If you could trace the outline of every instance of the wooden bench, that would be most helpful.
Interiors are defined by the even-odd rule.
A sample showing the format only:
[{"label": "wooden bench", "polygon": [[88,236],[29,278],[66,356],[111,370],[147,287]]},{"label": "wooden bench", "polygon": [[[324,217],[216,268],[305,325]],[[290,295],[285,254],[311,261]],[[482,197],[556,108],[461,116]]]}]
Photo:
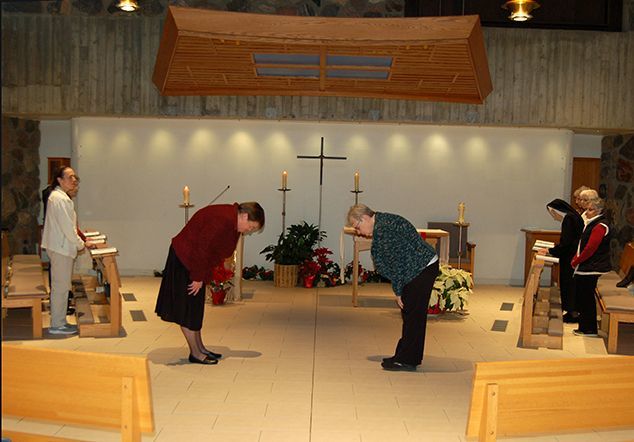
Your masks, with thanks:
[{"label": "wooden bench", "polygon": [[2,267],[2,280],[3,284],[2,301],[2,309],[27,308],[31,310],[33,338],[42,338],[43,331],[42,314],[42,301],[49,296],[46,273],[44,272],[38,255],[15,255],[11,257],[3,256]]},{"label": "wooden bench", "polygon": [[559,291],[556,287],[540,289],[539,284],[546,261],[534,258],[528,274],[523,296],[519,342],[519,346],[526,348],[535,348],[544,347],[554,349],[563,349],[563,323]]},{"label": "wooden bench", "polygon": [[624,428],[634,428],[634,357],[627,356],[617,357],[612,356],[595,358],[492,362],[475,363],[471,401],[466,432],[467,438],[476,438],[480,441],[495,441],[497,437]]},{"label": "wooden bench", "polygon": [[596,292],[599,309],[602,318],[601,322],[600,333],[603,335],[607,334],[608,342],[607,349],[608,353],[616,353],[618,344],[619,323],[634,323],[634,295],[626,288],[622,288],[616,287],[616,283],[620,281],[634,264],[634,243],[630,242],[626,246],[621,256],[620,264],[618,272],[611,272],[599,278]]},{"label": "wooden bench", "polygon": [[[30,348],[22,346],[2,344],[2,414],[71,425],[75,424],[107,429],[120,429],[122,441],[141,441],[141,433],[153,433],[154,425],[149,368],[146,357],[139,357],[60,350]],[[2,430],[2,435],[16,441],[24,440],[35,441],[67,440],[46,436]]]}]

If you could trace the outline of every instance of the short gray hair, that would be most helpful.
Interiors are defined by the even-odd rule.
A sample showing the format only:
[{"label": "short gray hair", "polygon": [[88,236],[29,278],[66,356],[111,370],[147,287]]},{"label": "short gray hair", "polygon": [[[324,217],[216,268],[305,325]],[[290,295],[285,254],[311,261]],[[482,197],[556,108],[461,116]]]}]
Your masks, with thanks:
[{"label": "short gray hair", "polygon": [[588,200],[588,208],[591,208],[598,211],[602,211],[603,210],[605,205],[604,200],[598,197],[597,198],[593,198]]},{"label": "short gray hair", "polygon": [[351,207],[348,212],[346,220],[347,220],[346,226],[353,226],[356,222],[360,221],[362,216],[366,215],[370,217],[374,216],[375,212],[367,206],[363,204],[358,204]]}]

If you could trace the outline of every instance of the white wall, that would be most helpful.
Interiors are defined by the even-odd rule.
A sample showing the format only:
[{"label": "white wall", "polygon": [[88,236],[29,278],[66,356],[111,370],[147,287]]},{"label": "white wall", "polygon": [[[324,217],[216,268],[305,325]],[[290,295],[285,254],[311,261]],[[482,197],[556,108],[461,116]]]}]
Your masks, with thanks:
[{"label": "white wall", "polygon": [[[48,183],[48,157],[72,157],[72,148],[71,133],[72,124],[71,120],[44,120],[40,122],[40,130],[41,138],[39,151],[40,155],[40,163],[39,167],[40,177],[40,191],[44,189]],[[39,224],[43,223],[42,215],[43,209],[42,209],[38,218]]]},{"label": "white wall", "polygon": [[[288,170],[287,225],[303,221],[318,223],[319,187],[319,163],[315,160],[299,160],[296,155],[318,155],[321,135],[325,137],[325,155],[347,156],[347,161],[325,161],[324,173],[322,229],[329,235],[324,244],[338,254],[339,236],[348,207],[353,203],[353,173],[358,170],[361,177],[361,201],[376,210],[402,214],[419,227],[426,227],[428,221],[456,221],[458,202],[466,202],[465,220],[470,222],[469,239],[477,243],[476,277],[479,283],[520,283],[523,277],[523,227],[555,229],[559,227],[544,210],[547,201],[564,196],[570,171],[572,133],[564,130],[480,128],[374,124],[154,119],[81,118],[73,120],[73,160],[82,179],[78,208],[81,225],[108,233],[109,241],[120,249],[119,265],[122,273],[140,274],[163,268],[170,239],[183,227],[182,189],[185,184],[191,188],[191,203],[201,208],[228,185],[232,186],[217,203],[257,200],[265,207],[267,222],[265,232],[246,238],[244,263],[270,266],[258,252],[276,240],[281,231],[281,171]],[[346,258],[351,257],[351,240],[346,238]],[[364,265],[370,264],[365,252]]]}]

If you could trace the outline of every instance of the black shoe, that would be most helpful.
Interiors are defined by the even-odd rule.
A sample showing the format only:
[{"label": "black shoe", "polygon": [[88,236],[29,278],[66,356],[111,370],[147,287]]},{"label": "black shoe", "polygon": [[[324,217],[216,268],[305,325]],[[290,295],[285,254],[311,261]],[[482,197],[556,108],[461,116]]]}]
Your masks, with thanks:
[{"label": "black shoe", "polygon": [[391,371],[416,371],[416,365],[411,365],[392,360],[382,362],[381,366],[386,370]]},{"label": "black shoe", "polygon": [[75,314],[75,308],[71,307],[68,307],[67,310],[67,316],[71,316]]},{"label": "black shoe", "polygon": [[567,312],[567,313],[563,315],[563,322],[566,323],[578,323],[579,321],[579,314],[576,312]]},{"label": "black shoe", "polygon": [[573,334],[577,336],[592,337],[598,337],[598,334],[595,330],[594,332],[590,331],[582,331],[579,329],[575,329],[574,331],[573,329]]},{"label": "black shoe", "polygon": [[616,284],[616,287],[623,288],[628,286],[628,285],[634,281],[634,267],[630,267],[630,268],[626,276],[620,281]]},{"label": "black shoe", "polygon": [[216,359],[220,359],[222,358],[222,354],[212,352],[212,351],[207,350],[202,352],[207,355],[209,358]]},{"label": "black shoe", "polygon": [[387,357],[382,359],[383,362],[390,362],[394,360],[394,356],[390,356],[392,357]]},{"label": "black shoe", "polygon": [[207,365],[213,365],[218,364],[218,360],[216,359],[209,358],[208,356],[205,356],[205,358],[201,360],[196,359],[193,355],[189,354],[189,362],[191,363],[195,363]]}]

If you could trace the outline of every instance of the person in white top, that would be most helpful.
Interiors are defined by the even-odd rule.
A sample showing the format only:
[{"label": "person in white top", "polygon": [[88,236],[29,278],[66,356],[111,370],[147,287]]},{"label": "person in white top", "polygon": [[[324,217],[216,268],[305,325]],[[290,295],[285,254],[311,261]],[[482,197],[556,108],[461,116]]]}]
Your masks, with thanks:
[{"label": "person in white top", "polygon": [[42,237],[42,248],[46,249],[51,262],[51,281],[50,310],[51,320],[49,334],[77,334],[77,327],[67,323],[66,316],[69,290],[71,290],[71,282],[74,262],[78,252],[86,246],[92,246],[81,239],[77,231],[77,219],[73,202],[69,195],[77,191],[78,180],[73,169],[65,165],[57,171],[53,180],[54,188],[48,199],[47,210]]}]

